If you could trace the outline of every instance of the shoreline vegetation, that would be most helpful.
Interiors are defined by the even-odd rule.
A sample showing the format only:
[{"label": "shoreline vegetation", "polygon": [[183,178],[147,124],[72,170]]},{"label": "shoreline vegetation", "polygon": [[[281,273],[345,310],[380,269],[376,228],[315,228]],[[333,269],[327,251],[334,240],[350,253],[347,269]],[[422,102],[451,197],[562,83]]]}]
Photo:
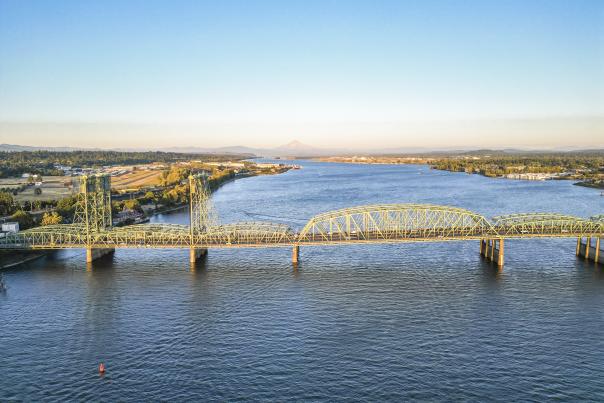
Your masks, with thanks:
[{"label": "shoreline vegetation", "polygon": [[[34,261],[53,252],[54,251],[43,251],[38,250],[34,251],[0,251],[0,270],[8,269]],[[185,202],[177,205],[162,209],[155,209],[146,213],[146,217],[149,218],[156,215],[167,214],[185,209],[189,204]],[[210,189],[211,193],[218,191],[221,187],[236,180],[258,176],[261,174],[248,173],[229,178],[216,183],[213,188]],[[287,167],[274,174],[284,173],[288,171],[291,167]],[[127,224],[120,224],[117,226],[125,225]]]},{"label": "shoreline vegetation", "polygon": [[544,153],[512,153],[488,151],[478,151],[452,155],[441,153],[417,155],[348,156],[338,156],[314,158],[315,161],[359,164],[408,164],[429,165],[431,169],[480,175],[493,178],[503,178],[521,180],[572,180],[576,181],[575,185],[599,189],[604,189],[604,151]]},{"label": "shoreline vegetation", "polygon": [[157,152],[139,153],[95,151],[69,152],[0,152],[0,222],[17,222],[21,230],[39,226],[73,222],[77,201],[76,191],[80,175],[104,174],[111,176],[112,209],[114,225],[119,226],[148,221],[149,215],[177,209],[188,203],[188,178],[190,174],[203,173],[207,175],[209,188],[213,191],[231,180],[253,176],[283,173],[295,167],[283,164],[263,163],[249,160],[250,155],[244,154],[214,155],[166,153]]}]

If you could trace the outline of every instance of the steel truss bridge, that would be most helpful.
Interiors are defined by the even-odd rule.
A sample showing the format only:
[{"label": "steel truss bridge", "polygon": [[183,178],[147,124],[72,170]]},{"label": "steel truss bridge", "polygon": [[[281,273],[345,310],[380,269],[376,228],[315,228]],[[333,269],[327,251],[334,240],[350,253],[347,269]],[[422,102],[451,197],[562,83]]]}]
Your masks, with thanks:
[{"label": "steel truss bridge", "polygon": [[[198,175],[189,177],[190,197],[190,225],[158,224],[144,224],[116,227],[111,224],[110,176],[82,177],[78,202],[74,223],[45,226],[23,231],[0,239],[0,249],[49,249],[86,248],[88,261],[103,255],[94,251],[111,251],[117,248],[178,248],[189,249],[192,263],[199,257],[199,251],[215,248],[293,247],[292,262],[298,263],[299,246],[374,243],[429,242],[479,240],[481,255],[503,267],[503,239],[518,238],[577,238],[577,253],[589,258],[590,248],[593,261],[599,262],[600,238],[604,237],[604,216],[585,218],[553,213],[532,213],[505,215],[489,219],[477,213],[462,208],[425,204],[389,204],[352,207],[323,213],[311,218],[299,232],[286,225],[269,222],[246,222],[218,225],[211,206],[205,178]],[[595,249],[591,247],[591,239],[596,241]]]}]

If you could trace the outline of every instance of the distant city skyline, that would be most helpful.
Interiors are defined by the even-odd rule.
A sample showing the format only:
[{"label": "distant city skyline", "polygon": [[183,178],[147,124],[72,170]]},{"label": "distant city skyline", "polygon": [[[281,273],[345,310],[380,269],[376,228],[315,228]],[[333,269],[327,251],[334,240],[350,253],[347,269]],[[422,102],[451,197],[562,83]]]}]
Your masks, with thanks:
[{"label": "distant city skyline", "polygon": [[442,148],[604,148],[604,1],[410,2],[391,1],[217,2],[178,1],[172,2],[111,1],[97,2],[32,2],[7,0],[0,2],[0,143],[27,145],[114,148],[215,147],[233,146],[276,147],[295,139],[316,147],[362,149],[409,147]]}]

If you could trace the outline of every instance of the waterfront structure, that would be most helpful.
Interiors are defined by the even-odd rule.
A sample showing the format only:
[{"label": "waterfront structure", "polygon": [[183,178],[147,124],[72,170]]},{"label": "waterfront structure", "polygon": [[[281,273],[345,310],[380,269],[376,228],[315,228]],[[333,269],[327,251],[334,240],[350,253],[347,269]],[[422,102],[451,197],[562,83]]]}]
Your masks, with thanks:
[{"label": "waterfront structure", "polygon": [[6,233],[18,233],[19,231],[19,223],[17,222],[6,222],[1,224],[1,232]]},{"label": "waterfront structure", "polygon": [[512,173],[510,174],[506,174],[504,177],[508,179],[527,180],[533,180],[538,181],[549,180],[557,178],[561,176],[559,173]]},{"label": "waterfront structure", "polygon": [[577,238],[577,254],[596,262],[602,262],[603,256],[600,252],[600,240],[604,235],[604,216],[597,216],[589,219],[553,213],[531,213],[500,216],[490,220],[479,214],[462,208],[425,204],[394,204],[359,206],[327,212],[314,216],[298,233],[285,224],[266,222],[248,222],[228,224],[219,224],[211,204],[205,175],[189,176],[190,198],[190,225],[158,224],[142,224],[119,227],[112,226],[110,178],[107,174],[80,177],[78,201],[74,223],[40,227],[8,235],[0,240],[0,249],[48,249],[85,248],[90,262],[119,248],[181,248],[190,250],[190,261],[194,263],[211,248],[292,247],[292,263],[298,264],[300,246],[371,243],[430,242],[473,240],[480,241],[480,254],[500,267],[504,265],[504,239],[543,238]]}]

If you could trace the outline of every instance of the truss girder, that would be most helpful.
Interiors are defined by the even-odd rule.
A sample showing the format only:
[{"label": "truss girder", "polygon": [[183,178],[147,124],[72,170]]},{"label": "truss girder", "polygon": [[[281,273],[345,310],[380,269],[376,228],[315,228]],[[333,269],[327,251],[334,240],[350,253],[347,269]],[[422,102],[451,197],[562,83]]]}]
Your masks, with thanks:
[{"label": "truss girder", "polygon": [[204,245],[234,245],[257,244],[261,245],[282,244],[292,244],[295,240],[295,234],[291,228],[286,225],[282,224],[266,222],[244,222],[232,224],[221,225],[208,228],[207,232],[199,236],[198,243]]},{"label": "truss girder", "polygon": [[506,237],[526,237],[569,236],[598,235],[604,233],[604,221],[596,219],[585,219],[578,217],[553,213],[526,213],[524,214],[514,214],[495,217],[495,226],[499,234]]},{"label": "truss girder", "polygon": [[455,239],[489,237],[496,237],[497,233],[490,222],[484,217],[479,214],[463,209],[454,207],[419,204],[388,204],[353,207],[320,214],[310,219],[298,236],[300,242],[360,241],[410,239]]},{"label": "truss girder", "polygon": [[207,226],[201,231],[191,232],[191,226],[170,224],[143,224],[89,231],[85,223],[53,225],[35,228],[0,238],[0,249],[46,249],[100,247],[115,248],[172,248],[269,247],[273,246],[381,242],[439,241],[496,238],[576,237],[584,236],[604,237],[604,221],[600,215],[587,219],[566,215],[547,213],[516,214],[497,217],[491,222],[481,215],[467,210],[453,207],[416,204],[393,204],[387,205],[361,206],[324,213],[311,218],[298,234],[285,224],[265,222],[247,222]]}]

